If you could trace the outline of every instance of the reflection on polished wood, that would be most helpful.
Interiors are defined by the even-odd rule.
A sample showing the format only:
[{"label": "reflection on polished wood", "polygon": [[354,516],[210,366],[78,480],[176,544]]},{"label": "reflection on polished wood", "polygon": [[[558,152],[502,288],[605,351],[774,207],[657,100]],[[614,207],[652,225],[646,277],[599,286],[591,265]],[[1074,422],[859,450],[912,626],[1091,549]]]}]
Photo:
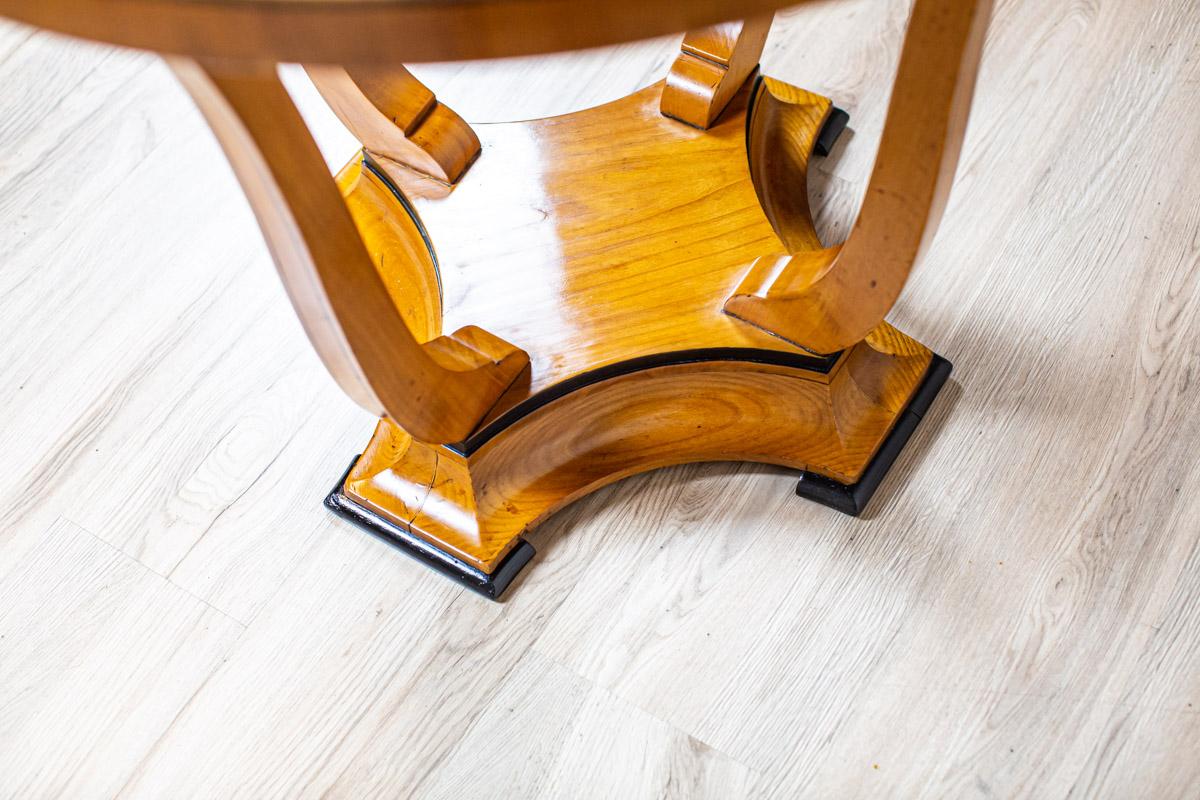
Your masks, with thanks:
[{"label": "reflection on polished wood", "polygon": [[[935,224],[953,178],[990,0],[916,0],[868,198],[847,244],[824,248],[814,229],[806,195],[808,167],[832,101],[769,78],[753,80],[776,2],[608,2],[594,20],[595,0],[491,0],[469,3],[219,3],[170,0],[46,0],[45,11],[15,8],[17,17],[120,42],[150,43],[171,54],[172,67],[205,115],[245,188],[295,310],[321,359],[348,396],[381,419],[370,445],[335,495],[370,510],[454,562],[449,572],[493,574],[523,534],[562,506],[614,480],[666,465],[705,460],[742,460],[787,465],[854,493],[856,512],[912,429],[898,423],[930,380],[933,353],[883,321]],[[666,80],[612,103],[556,118],[483,126],[476,133],[395,60],[400,49],[413,59],[522,53],[657,33],[672,20],[692,27]],[[278,77],[276,61],[287,54],[304,63],[322,95],[365,148],[334,180]]]},{"label": "reflection on polished wood", "polygon": [[[916,260],[933,238],[950,190],[965,129],[992,0],[919,0],[914,5],[874,169],[857,222],[845,243],[824,249],[814,237],[788,240],[789,254],[763,255],[754,263],[724,308],[731,314],[816,352],[831,353],[862,339],[894,305]],[[779,82],[767,80],[760,86],[749,131],[751,158],[772,158],[771,168],[756,171],[757,184],[767,206],[775,206],[777,196],[792,196],[805,173],[806,153],[794,132],[806,131],[818,109],[809,96]],[[776,220],[777,227],[802,221],[812,228],[806,210],[792,200],[791,222]]]},{"label": "reflection on polished wood", "polygon": [[[892,252],[884,244],[926,241],[931,236],[953,172],[987,16],[986,2],[973,7],[942,0],[919,0],[871,187],[929,210],[924,216],[869,197],[846,252],[859,252],[869,240],[879,256],[867,264],[837,257],[844,247],[823,248],[812,222],[805,186],[814,144],[833,107],[830,100],[766,77],[727,100],[720,99],[722,78],[752,72],[736,51],[759,52],[766,29],[738,25],[689,34],[670,79],[615,102],[558,118],[481,126],[478,133],[488,154],[461,185],[449,186],[413,170],[393,169],[360,187],[394,207],[372,216],[393,219],[411,215],[409,240],[428,235],[437,259],[422,280],[439,270],[447,324],[475,322],[522,346],[530,356],[530,379],[516,382],[492,410],[483,429],[457,447],[431,446],[384,419],[344,485],[345,495],[478,570],[492,572],[525,532],[569,501],[632,473],[688,461],[729,459],[782,463],[850,486],[858,481],[924,379],[933,353],[882,322],[920,250]],[[789,284],[800,256],[824,253],[827,280],[841,286],[871,270],[866,293],[837,295],[826,307],[800,307]],[[695,51],[707,54],[716,77],[708,94],[679,91]],[[931,47],[944,27],[951,40],[935,61],[945,73],[927,85],[909,87],[930,65],[911,63],[920,47]],[[390,285],[403,284],[412,264],[376,256],[376,263]],[[837,353],[825,370],[803,363],[813,353]],[[921,111],[932,121],[914,130],[901,122]],[[758,298],[745,287],[753,282],[771,289]],[[760,254],[774,250],[800,255],[767,259]],[[352,190],[347,197],[358,208],[370,207]],[[343,175],[363,172],[354,161]]]},{"label": "reflection on polished wood", "polygon": [[[504,398],[508,405],[583,373],[634,358],[701,348],[742,347],[803,354],[800,348],[721,312],[723,304],[757,254],[781,246],[748,178],[745,139],[745,91],[731,104],[730,113],[709,131],[700,131],[660,115],[661,82],[620,100],[559,118],[476,126],[485,152],[462,183],[452,188],[410,170],[391,171],[398,191],[410,202],[435,252],[444,296],[444,324],[450,328],[473,323],[523,347],[532,359],[532,382],[523,395]],[[411,267],[400,258],[377,259],[386,284],[400,286]],[[402,205],[392,197],[378,216],[407,218]],[[820,120],[806,132],[811,143]]]},{"label": "reflection on polished wood", "polygon": [[710,358],[641,370],[586,386],[519,419],[471,451],[420,443],[387,419],[380,422],[369,446],[348,477],[345,488],[347,495],[476,568],[491,573],[525,532],[568,503],[614,481],[640,472],[680,463],[721,460],[757,461],[810,471],[849,485],[857,480],[924,377],[932,356],[929,350],[884,324],[869,338],[848,351],[828,374],[802,367]]},{"label": "reflection on polished wood", "polygon": [[528,365],[523,351],[471,325],[421,344],[412,335],[367,255],[353,221],[322,159],[272,65],[249,65],[240,69],[173,58],[173,69],[194,97],[226,151],[258,217],[287,291],[311,341],[341,387],[364,408],[389,416],[426,441],[455,442],[473,430],[502,393]]},{"label": "reflection on polished wood", "polygon": [[197,0],[0,0],[0,15],[77,36],[171,54],[239,61],[372,65],[494,58],[581,49],[692,30],[740,18],[760,16],[810,0],[471,0]]},{"label": "reflection on polished wood", "polygon": [[[704,133],[660,115],[661,82],[613,103],[558,118],[478,127],[487,153],[457,187],[412,170],[380,170],[356,157],[338,179],[373,261],[412,330],[433,337],[442,326],[474,321],[508,341],[521,341],[531,360],[530,380],[518,380],[492,410],[484,428],[455,448],[425,443],[385,418],[345,483],[346,496],[479,570],[491,573],[527,531],[565,504],[621,477],[672,464],[710,460],[762,461],[807,470],[850,485],[857,481],[925,375],[932,353],[886,325],[830,363],[722,312],[722,302],[756,252],[780,245],[770,219],[794,223],[783,206],[762,208],[747,166],[745,113],[748,87],[734,99],[722,121]],[[817,109],[806,129],[786,131],[810,150],[831,105],[827,99],[807,94]],[[445,309],[411,302],[436,290],[440,280]],[[607,380],[594,377],[614,368],[625,371]]]},{"label": "reflection on polished wood", "polygon": [[434,94],[402,66],[346,69],[327,65],[309,65],[306,69],[314,84],[339,118],[373,156],[385,164],[395,162],[447,183],[456,183],[480,152],[480,142],[467,123],[449,108],[437,100]]}]

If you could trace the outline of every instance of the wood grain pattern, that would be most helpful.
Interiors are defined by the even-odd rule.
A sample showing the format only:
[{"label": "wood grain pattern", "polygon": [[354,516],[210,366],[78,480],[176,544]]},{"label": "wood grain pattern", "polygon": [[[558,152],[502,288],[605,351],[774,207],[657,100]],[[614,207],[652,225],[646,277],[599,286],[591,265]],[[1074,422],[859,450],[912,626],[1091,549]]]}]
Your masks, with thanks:
[{"label": "wood grain pattern", "polygon": [[[461,797],[476,787],[520,797],[1189,797],[1200,780],[1198,571],[1200,287],[1200,132],[1188,110],[1200,104],[1200,20],[1188,1],[1049,4],[1020,1],[997,5],[949,214],[889,319],[955,360],[957,377],[884,487],[874,517],[854,521],[796,500],[791,472],[757,465],[684,465],[622,481],[565,510],[533,536],[540,561],[504,605],[485,603],[327,516],[317,501],[372,421],[327,378],[298,325],[240,189],[192,103],[157,61],[0,24],[0,320],[0,464],[0,606],[1,782],[30,796],[200,796]],[[851,112],[855,134],[809,171],[816,228],[828,242],[845,238],[872,167],[908,3],[842,0],[780,14],[763,59],[767,72],[835,100]],[[467,119],[566,111],[659,78],[678,50],[678,40],[495,67],[431,66],[416,73]],[[107,546],[137,558],[216,611],[206,611]],[[336,142],[339,125],[318,99],[307,111]],[[469,766],[467,753],[487,758],[488,771]],[[220,612],[247,624],[239,638]],[[354,147],[328,154],[340,166]]]},{"label": "wood grain pattern", "polygon": [[[722,302],[752,252],[773,240],[768,216],[796,210],[782,202],[760,207],[746,162],[745,90],[719,125],[701,134],[655,113],[669,80],[612,103],[563,117],[480,127],[489,151],[468,181],[454,188],[412,170],[391,171],[401,196],[387,197],[376,179],[348,189],[352,209],[369,216],[359,228],[385,282],[401,297],[415,288],[445,290],[448,321],[478,320],[510,341],[520,341],[530,358],[531,372],[500,397],[484,422],[499,428],[476,452],[431,446],[385,418],[344,484],[345,495],[479,570],[492,574],[518,540],[557,510],[612,481],[668,465],[708,460],[747,460],[802,468],[850,485],[858,480],[920,384],[931,362],[931,351],[883,323],[826,373],[796,365],[767,367],[756,362],[776,352],[805,361],[803,350],[722,313]],[[809,152],[829,109],[829,100],[811,96],[819,111],[806,129],[789,128],[785,152]],[[441,280],[427,267],[414,277],[411,251],[427,235],[438,255]],[[604,368],[624,368],[628,374],[547,396],[572,381],[591,380]],[[813,228],[806,201],[781,225]],[[628,371],[634,360],[680,361],[689,363]],[[396,228],[407,223],[406,247],[392,251]],[[803,174],[791,173],[791,192],[807,193]],[[354,160],[345,173],[370,171]],[[722,359],[721,352],[735,349],[743,356]]]},{"label": "wood grain pattern", "polygon": [[[3,656],[0,660],[0,740],[6,769],[0,772],[0,793],[8,797],[114,796],[136,770],[145,751],[152,747],[236,642],[244,627],[105,543],[61,519],[23,548],[10,541],[0,561],[0,628]],[[140,657],[130,660],[115,642],[139,641]],[[77,713],[82,707],[96,711],[83,720]],[[37,766],[31,770],[13,770],[20,762]],[[32,528],[19,538],[34,539]]]},{"label": "wood grain pattern", "polygon": [[642,0],[486,0],[466,3],[440,0],[193,0],[41,0],[35,4],[17,0],[0,0],[0,15],[69,34],[127,46],[204,59],[339,64],[373,64],[493,58],[582,49],[700,28],[742,17],[760,15],[797,4],[797,0]]},{"label": "wood grain pattern", "polygon": [[[764,212],[786,250],[791,253],[823,250],[823,246],[812,216],[808,191],[796,191],[798,186],[808,186],[812,144],[830,115],[832,104],[829,99],[765,76],[756,90],[757,97],[747,123],[747,154],[750,176]],[[757,268],[773,266],[771,259],[759,257],[751,268],[752,274]],[[764,276],[758,279],[770,286],[771,278]]]},{"label": "wood grain pattern", "polygon": [[[761,348],[799,354],[800,348],[722,313],[722,304],[756,254],[780,245],[747,177],[744,123],[745,91],[731,102],[727,116],[704,132],[662,117],[658,109],[661,81],[628,97],[567,116],[476,126],[488,156],[473,165],[469,179],[452,189],[408,170],[395,173],[398,188],[411,202],[433,244],[441,272],[445,327],[479,325],[529,353],[532,379],[507,395],[493,413],[580,374],[634,358],[705,347]],[[398,258],[382,266],[386,283],[403,281],[390,270],[408,268]]]},{"label": "wood grain pattern", "polygon": [[346,126],[372,155],[385,164],[395,162],[447,183],[456,183],[480,152],[480,142],[468,124],[449,108],[437,100],[434,94],[401,65],[385,68],[358,67],[352,70],[328,65],[309,65],[305,70],[326,101]]},{"label": "wood grain pattern", "polygon": [[466,455],[420,443],[387,419],[380,422],[371,441],[346,481],[345,490],[353,499],[473,566],[491,574],[519,538],[563,507],[612,482],[656,468],[698,461],[743,460],[809,470],[849,485],[856,482],[920,384],[932,359],[931,351],[886,325],[848,352],[827,375],[798,368],[754,363],[748,360],[703,360],[643,370],[581,388],[526,415]]},{"label": "wood grain pattern", "polygon": [[756,68],[772,22],[770,15],[752,19],[725,23],[685,34],[679,55],[672,66],[663,89],[661,109],[664,115],[702,129],[708,129]]}]

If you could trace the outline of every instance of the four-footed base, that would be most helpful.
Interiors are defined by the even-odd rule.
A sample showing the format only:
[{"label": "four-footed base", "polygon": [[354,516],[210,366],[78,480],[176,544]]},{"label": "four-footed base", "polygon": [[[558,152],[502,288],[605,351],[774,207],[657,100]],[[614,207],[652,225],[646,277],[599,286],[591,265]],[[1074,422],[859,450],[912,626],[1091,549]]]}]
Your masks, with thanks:
[{"label": "four-footed base", "polygon": [[863,512],[881,483],[904,448],[951,373],[953,364],[935,353],[924,380],[886,439],[857,482],[850,484],[843,484],[823,475],[808,471],[803,472],[796,489],[797,495],[856,517]]},{"label": "four-footed base", "polygon": [[[564,506],[624,477],[675,464],[714,461],[766,462],[804,471],[801,493],[852,514],[862,510],[945,377],[942,364],[928,349],[882,321],[858,342],[818,357],[768,326],[750,324],[728,311],[729,291],[764,254],[819,244],[805,198],[804,179],[811,154],[829,152],[847,118],[825,98],[773,81],[773,90],[787,95],[787,125],[744,86],[715,123],[702,133],[661,116],[658,85],[612,103],[555,119],[481,126],[485,152],[525,154],[537,142],[535,163],[517,158],[481,158],[454,191],[411,171],[358,156],[339,177],[344,197],[387,286],[422,286],[393,297],[417,338],[433,339],[444,329],[476,324],[527,351],[531,363],[464,441],[438,444],[417,439],[390,418],[382,419],[364,452],[325,502],[332,510],[480,594],[496,599],[534,553],[523,537]],[[513,297],[521,298],[521,314],[512,313]],[[427,242],[439,241],[436,263]],[[428,298],[448,297],[444,309]]]}]

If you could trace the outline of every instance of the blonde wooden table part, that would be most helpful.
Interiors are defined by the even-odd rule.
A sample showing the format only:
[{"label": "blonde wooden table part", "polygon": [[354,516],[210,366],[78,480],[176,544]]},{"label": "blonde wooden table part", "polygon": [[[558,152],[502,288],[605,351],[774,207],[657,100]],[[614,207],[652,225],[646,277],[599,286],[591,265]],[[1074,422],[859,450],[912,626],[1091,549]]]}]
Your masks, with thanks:
[{"label": "blonde wooden table part", "polygon": [[[253,215],[205,122],[161,58],[0,21],[0,758],[0,798],[529,798],[539,800],[814,798],[1194,798],[1200,776],[1200,400],[1200,125],[1200,19],[1191,0],[1055,3],[1015,0],[995,6],[952,198],[936,235],[887,320],[955,361],[955,372],[860,518],[794,498],[792,469],[748,463],[691,463],[637,475],[592,493],[526,534],[538,556],[500,603],[489,603],[327,512],[319,502],[376,422],[329,379],[283,292]],[[824,243],[846,238],[870,178],[911,0],[829,0],[777,13],[760,63],[767,74],[834,99],[853,119],[830,156],[809,163],[811,207]],[[503,61],[414,65],[411,71],[484,136],[483,121],[557,115],[618,99],[663,78],[680,52],[679,35],[644,42]],[[297,66],[281,72],[334,172],[359,148]],[[446,308],[457,307],[464,282],[446,273]]]},{"label": "blonde wooden table part", "polygon": [[[326,0],[47,0],[36,5],[0,0],[0,13],[61,31],[164,53],[223,145],[260,222],[289,296],[317,352],[346,394],[381,419],[372,439],[326,500],[330,508],[487,597],[497,598],[534,555],[523,535],[568,504],[615,480],[670,464],[725,460],[777,463],[801,471],[797,494],[855,515],[862,511],[946,380],[950,364],[884,321],[936,229],[956,170],[991,0],[917,0],[913,6],[875,165],[858,220],[842,244],[827,245],[816,233],[806,192],[810,160],[829,153],[848,120],[831,100],[759,73],[757,65],[777,3],[718,1],[491,0],[477,3]],[[399,62],[524,54],[590,46],[672,31],[687,30],[667,78],[627,97],[565,116],[472,128]],[[317,89],[364,148],[333,180],[277,72],[279,61],[303,62]]]}]

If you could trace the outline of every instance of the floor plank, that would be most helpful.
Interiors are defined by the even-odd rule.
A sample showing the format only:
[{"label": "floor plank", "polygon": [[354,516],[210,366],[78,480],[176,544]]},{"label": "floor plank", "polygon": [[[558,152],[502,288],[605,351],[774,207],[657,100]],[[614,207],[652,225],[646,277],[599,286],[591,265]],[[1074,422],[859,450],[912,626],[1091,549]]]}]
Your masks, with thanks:
[{"label": "floor plank", "polygon": [[0,770],[0,797],[112,797],[133,773],[146,751],[164,734],[243,633],[241,625],[71,523],[60,522],[39,533],[24,547],[0,547],[0,751],[5,769]]},{"label": "floor plank", "polygon": [[748,798],[754,775],[742,765],[697,740],[620,701],[606,691],[532,652],[513,670],[488,707],[447,758],[447,763],[480,761],[490,767],[479,771],[441,770],[430,775],[430,782],[413,787],[418,794],[435,798],[488,797],[498,790],[513,797],[630,798]]}]

